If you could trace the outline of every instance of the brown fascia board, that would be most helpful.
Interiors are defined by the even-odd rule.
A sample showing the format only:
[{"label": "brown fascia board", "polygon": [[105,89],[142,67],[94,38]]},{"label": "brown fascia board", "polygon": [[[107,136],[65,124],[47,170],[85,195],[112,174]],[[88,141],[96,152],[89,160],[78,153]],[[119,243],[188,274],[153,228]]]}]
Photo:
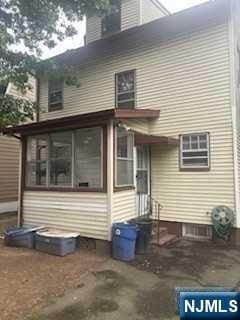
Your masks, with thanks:
[{"label": "brown fascia board", "polygon": [[6,135],[12,135],[16,133],[23,135],[44,133],[52,131],[69,130],[82,127],[91,126],[95,124],[103,123],[111,119],[150,119],[154,119],[158,118],[160,114],[160,110],[144,109],[135,109],[131,110],[121,109],[111,109],[90,113],[84,114],[61,118],[54,119],[31,123],[28,124],[10,127],[0,129],[0,133],[1,132]]},{"label": "brown fascia board", "polygon": [[162,144],[166,144],[170,146],[178,146],[179,144],[179,139],[174,138],[165,136],[147,135],[146,134],[136,133],[135,136],[135,145],[149,145]]},{"label": "brown fascia board", "polygon": [[109,37],[95,41],[85,46],[75,49],[67,51],[46,61],[52,61],[61,65],[79,65],[84,64],[86,60],[98,57],[116,48],[122,50],[129,48],[131,46],[135,39],[141,39],[144,44],[155,39],[160,42],[176,36],[177,34],[185,32],[190,32],[195,28],[197,28],[207,24],[212,21],[221,21],[229,16],[230,0],[216,0],[214,1],[210,1],[184,10],[171,15],[160,18],[146,24],[131,28],[113,35]]}]

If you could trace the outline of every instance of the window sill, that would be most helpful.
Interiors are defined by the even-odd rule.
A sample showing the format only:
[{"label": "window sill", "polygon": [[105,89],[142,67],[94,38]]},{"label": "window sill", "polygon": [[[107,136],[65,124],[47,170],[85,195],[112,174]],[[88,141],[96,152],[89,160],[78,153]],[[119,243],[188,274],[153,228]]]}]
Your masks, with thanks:
[{"label": "window sill", "polygon": [[129,191],[131,190],[135,190],[135,186],[121,186],[123,187],[119,186],[120,187],[116,186],[114,188],[114,192],[126,191],[130,190]]},{"label": "window sill", "polygon": [[180,168],[180,171],[185,172],[206,172],[210,171],[210,167],[206,167],[204,168]]},{"label": "window sill", "polygon": [[48,113],[52,112],[59,111],[63,110],[63,104],[57,104],[55,105],[48,105]]},{"label": "window sill", "polygon": [[102,188],[81,188],[63,187],[42,187],[37,186],[33,187],[26,187],[25,186],[24,191],[38,191],[43,192],[41,191],[50,192],[82,192],[93,192],[106,193],[107,191]]}]

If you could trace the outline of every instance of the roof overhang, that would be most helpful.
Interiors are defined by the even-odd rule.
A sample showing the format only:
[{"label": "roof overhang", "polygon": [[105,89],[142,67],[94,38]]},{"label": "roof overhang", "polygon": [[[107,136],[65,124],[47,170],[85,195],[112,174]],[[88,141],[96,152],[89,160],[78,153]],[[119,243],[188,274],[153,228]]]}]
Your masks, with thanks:
[{"label": "roof overhang", "polygon": [[179,139],[174,138],[170,137],[163,136],[149,135],[139,133],[135,133],[135,145],[157,145],[162,144],[172,146],[178,146],[179,144]]},{"label": "roof overhang", "polygon": [[160,114],[160,110],[144,109],[110,109],[96,112],[73,116],[55,119],[37,122],[16,126],[8,127],[0,129],[3,134],[10,135],[17,134],[24,135],[37,134],[49,132],[53,131],[68,130],[76,128],[85,127],[97,123],[105,122],[112,119],[114,120],[129,119],[157,119]]}]

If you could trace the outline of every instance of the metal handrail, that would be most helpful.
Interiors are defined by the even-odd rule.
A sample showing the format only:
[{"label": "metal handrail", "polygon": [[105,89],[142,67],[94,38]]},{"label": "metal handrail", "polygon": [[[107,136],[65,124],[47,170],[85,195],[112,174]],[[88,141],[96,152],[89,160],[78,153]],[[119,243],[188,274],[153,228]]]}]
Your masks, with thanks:
[{"label": "metal handrail", "polygon": [[153,220],[157,223],[157,240],[159,244],[160,234],[160,212],[163,208],[163,206],[155,199],[151,196],[143,193],[138,193],[138,200],[139,198],[138,207],[138,216],[141,217],[147,217]]}]

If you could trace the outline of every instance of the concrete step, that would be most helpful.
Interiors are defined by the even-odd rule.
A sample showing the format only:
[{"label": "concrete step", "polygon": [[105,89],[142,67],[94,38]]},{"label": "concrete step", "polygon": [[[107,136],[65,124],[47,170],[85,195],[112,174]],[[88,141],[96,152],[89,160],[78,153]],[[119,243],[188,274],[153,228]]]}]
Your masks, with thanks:
[{"label": "concrete step", "polygon": [[177,236],[172,234],[169,234],[165,235],[161,237],[160,238],[158,242],[157,236],[154,236],[151,242],[152,244],[160,246],[166,246],[178,240]]},{"label": "concrete step", "polygon": [[[168,229],[163,227],[160,227],[159,230],[159,238],[160,238],[167,235],[168,233]],[[158,233],[158,229],[157,227],[153,227],[152,234],[153,237],[157,237]]]}]

